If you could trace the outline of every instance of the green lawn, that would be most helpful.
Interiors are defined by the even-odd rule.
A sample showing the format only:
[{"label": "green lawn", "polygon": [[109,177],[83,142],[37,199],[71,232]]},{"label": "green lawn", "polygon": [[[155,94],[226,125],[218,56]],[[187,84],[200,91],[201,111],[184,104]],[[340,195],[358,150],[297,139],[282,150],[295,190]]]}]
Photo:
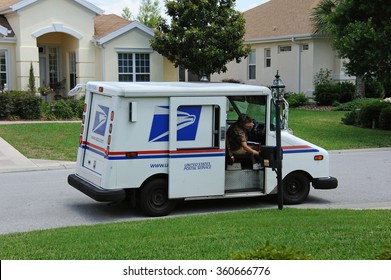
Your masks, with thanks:
[{"label": "green lawn", "polygon": [[345,125],[340,121],[346,112],[306,110],[291,109],[289,117],[289,127],[293,130],[293,134],[328,150],[355,149],[368,148],[391,147],[391,131],[387,131],[376,129],[369,129]]},{"label": "green lawn", "polygon": [[31,124],[0,125],[0,136],[12,145],[24,155],[29,158],[36,159],[63,160],[72,161],[76,161],[78,143],[79,143],[80,128],[81,124],[79,123],[33,123]]},{"label": "green lawn", "polygon": [[[345,125],[341,123],[341,118],[344,116],[345,112],[323,111],[315,111],[291,109],[289,117],[289,126],[293,131],[295,135],[322,147],[328,150],[353,149],[366,148],[391,147],[391,131],[384,131],[376,129],[368,129]],[[0,136],[10,143],[23,154],[30,158],[65,160],[76,161],[78,142],[80,131],[80,123],[40,123],[34,124],[0,125]]]},{"label": "green lawn", "polygon": [[145,259],[177,259],[181,260],[194,259],[202,260],[217,259],[229,259],[233,253],[244,252],[256,249],[268,243],[278,248],[287,247],[309,254],[311,259],[320,260],[324,259],[343,260],[375,259],[384,249],[387,244],[391,244],[391,210],[325,210],[285,208],[281,211],[276,209],[266,210],[254,210],[225,213],[165,218],[77,227],[72,227],[6,235],[0,236],[0,259],[116,259],[120,260]]}]

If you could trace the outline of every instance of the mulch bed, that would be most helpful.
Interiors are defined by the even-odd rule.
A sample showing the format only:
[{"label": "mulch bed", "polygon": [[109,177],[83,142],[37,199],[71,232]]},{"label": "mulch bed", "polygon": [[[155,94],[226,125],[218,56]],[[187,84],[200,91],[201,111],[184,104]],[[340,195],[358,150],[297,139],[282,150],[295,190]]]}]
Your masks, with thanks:
[{"label": "mulch bed", "polygon": [[305,106],[301,106],[296,109],[308,110],[325,111],[331,111],[333,107],[334,106],[323,106],[311,105],[307,105]]}]

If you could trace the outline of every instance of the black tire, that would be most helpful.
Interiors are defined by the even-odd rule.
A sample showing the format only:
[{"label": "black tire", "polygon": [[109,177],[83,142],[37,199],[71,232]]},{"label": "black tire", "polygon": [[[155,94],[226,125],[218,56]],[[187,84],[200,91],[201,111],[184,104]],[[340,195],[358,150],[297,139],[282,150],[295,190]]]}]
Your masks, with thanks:
[{"label": "black tire", "polygon": [[175,201],[168,199],[168,183],[166,179],[162,178],[157,178],[148,182],[144,185],[140,191],[140,197],[139,204],[141,211],[145,214],[149,216],[163,216],[167,215],[172,211],[175,206]]},{"label": "black tire", "polygon": [[299,204],[305,201],[308,196],[310,189],[310,181],[308,177],[304,173],[296,172],[290,174],[284,178],[283,183],[283,198],[284,204],[288,205]]}]

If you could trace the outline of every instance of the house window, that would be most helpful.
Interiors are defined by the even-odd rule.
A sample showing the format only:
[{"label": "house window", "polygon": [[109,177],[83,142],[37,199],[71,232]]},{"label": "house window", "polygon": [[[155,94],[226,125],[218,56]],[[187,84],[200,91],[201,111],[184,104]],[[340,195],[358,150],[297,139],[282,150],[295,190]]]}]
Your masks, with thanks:
[{"label": "house window", "polygon": [[270,48],[266,48],[265,51],[265,68],[271,67],[271,50]]},{"label": "house window", "polygon": [[286,52],[290,52],[292,47],[290,46],[292,45],[282,45],[278,46],[279,53]]},{"label": "house window", "polygon": [[150,54],[146,53],[118,53],[118,65],[119,81],[128,81],[133,82],[146,81],[150,81]]},{"label": "house window", "polygon": [[249,55],[248,76],[249,80],[257,79],[256,78],[256,50],[252,50]]},{"label": "house window", "polygon": [[303,44],[302,47],[303,52],[304,51],[309,50],[309,45],[307,44]]},{"label": "house window", "polygon": [[1,49],[0,50],[0,90],[4,90],[4,88],[6,88],[8,83],[7,81],[8,77],[7,72],[7,50]]},{"label": "house window", "polygon": [[59,60],[58,49],[57,47],[50,47],[48,48],[49,56],[49,86],[54,89],[56,89],[58,86],[59,78],[59,70],[58,64]]}]

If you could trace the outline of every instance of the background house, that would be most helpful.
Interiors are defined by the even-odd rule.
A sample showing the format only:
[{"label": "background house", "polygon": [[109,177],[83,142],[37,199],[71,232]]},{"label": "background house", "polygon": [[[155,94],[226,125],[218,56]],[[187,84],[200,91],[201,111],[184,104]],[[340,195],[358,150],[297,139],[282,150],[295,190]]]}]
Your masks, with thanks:
[{"label": "background house", "polygon": [[0,87],[9,89],[26,90],[28,85],[30,64],[32,64],[36,78],[36,87],[44,85],[53,88],[61,88],[64,94],[77,84],[83,84],[91,80],[138,81],[153,81],[174,80],[178,78],[178,72],[167,60],[150,48],[149,40],[153,35],[153,30],[136,21],[131,22],[116,15],[104,15],[102,10],[87,1],[80,0],[0,0]]},{"label": "background house", "polygon": [[277,70],[280,74],[288,92],[303,92],[310,96],[314,92],[313,77],[321,68],[332,70],[332,76],[335,81],[354,80],[354,78],[346,75],[343,68],[343,61],[338,56],[329,39],[313,35],[313,30],[310,18],[313,9],[321,0],[272,0],[245,12],[246,27],[245,44],[251,45],[252,53],[240,63],[232,62],[228,65],[228,72],[212,76],[212,81],[220,81],[224,79],[235,79],[247,84],[271,85]]}]

